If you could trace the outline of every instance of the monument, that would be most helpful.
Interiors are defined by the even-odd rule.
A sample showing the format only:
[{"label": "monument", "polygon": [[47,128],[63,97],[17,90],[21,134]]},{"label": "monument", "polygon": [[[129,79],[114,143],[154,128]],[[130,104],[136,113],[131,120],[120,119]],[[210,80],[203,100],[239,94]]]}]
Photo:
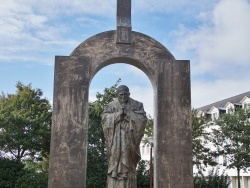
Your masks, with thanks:
[{"label": "monument", "polygon": [[190,62],[187,60],[176,60],[172,54],[162,45],[157,41],[152,38],[141,33],[132,31],[131,22],[131,0],[117,0],[117,26],[116,30],[104,32],[91,37],[82,43],[68,56],[56,56],[55,61],[54,86],[53,111],[51,143],[49,174],[49,188],[86,188],[86,175],[88,112],[89,92],[89,88],[91,80],[99,70],[108,65],[115,63],[126,63],[135,66],[144,72],[150,80],[153,87],[154,95],[154,188],[193,188],[192,155],[191,101],[190,80]]},{"label": "monument", "polygon": [[147,120],[146,114],[143,107],[143,104],[130,98],[129,88],[124,85],[120,85],[117,90],[117,98],[106,106],[102,114],[102,124],[107,147],[108,168],[107,185],[108,188],[137,188],[136,173],[136,169],[137,165],[141,158],[140,153],[140,143],[143,136]]}]

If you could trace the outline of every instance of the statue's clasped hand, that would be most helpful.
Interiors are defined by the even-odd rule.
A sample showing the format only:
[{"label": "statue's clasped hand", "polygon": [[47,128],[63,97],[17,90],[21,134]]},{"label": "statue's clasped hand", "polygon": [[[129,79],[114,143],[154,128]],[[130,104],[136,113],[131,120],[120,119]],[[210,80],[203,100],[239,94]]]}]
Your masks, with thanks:
[{"label": "statue's clasped hand", "polygon": [[123,106],[120,112],[121,119],[122,117],[123,119],[126,115],[126,110]]},{"label": "statue's clasped hand", "polygon": [[126,121],[129,122],[129,119],[127,109],[124,107],[122,107],[121,118],[121,119]]}]

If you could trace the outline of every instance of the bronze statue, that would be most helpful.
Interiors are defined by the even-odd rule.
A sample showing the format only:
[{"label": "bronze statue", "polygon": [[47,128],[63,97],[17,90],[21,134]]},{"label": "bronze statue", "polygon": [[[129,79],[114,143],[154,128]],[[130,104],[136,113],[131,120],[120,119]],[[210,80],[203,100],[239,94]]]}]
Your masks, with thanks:
[{"label": "bronze statue", "polygon": [[110,103],[106,106],[102,114],[102,125],[106,142],[107,148],[108,170],[107,184],[107,188],[137,188],[136,175],[136,167],[138,163],[141,158],[140,153],[140,143],[142,138],[144,134],[144,130],[146,125],[147,119],[142,103],[137,101],[130,98],[129,87],[122,85],[117,88],[117,97]]}]

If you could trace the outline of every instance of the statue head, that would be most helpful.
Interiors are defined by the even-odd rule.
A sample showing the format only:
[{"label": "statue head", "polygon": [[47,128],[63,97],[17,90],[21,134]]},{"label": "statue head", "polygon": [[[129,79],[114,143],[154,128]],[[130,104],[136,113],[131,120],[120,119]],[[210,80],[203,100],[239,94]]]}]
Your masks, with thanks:
[{"label": "statue head", "polygon": [[118,99],[121,104],[127,103],[128,100],[130,95],[129,90],[129,89],[126,85],[122,85],[118,87],[116,92]]}]

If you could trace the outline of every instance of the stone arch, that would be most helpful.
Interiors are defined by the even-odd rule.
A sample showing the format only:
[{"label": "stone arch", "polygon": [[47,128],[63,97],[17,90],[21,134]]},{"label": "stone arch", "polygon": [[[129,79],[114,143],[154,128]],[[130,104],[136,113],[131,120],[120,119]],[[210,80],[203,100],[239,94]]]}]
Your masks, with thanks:
[{"label": "stone arch", "polygon": [[88,112],[88,101],[89,87],[91,80],[100,69],[110,64],[122,62],[130,64],[142,70],[148,77],[152,84],[154,92],[155,115],[154,146],[155,157],[154,184],[155,187],[170,187],[181,188],[192,187],[192,153],[190,117],[191,110],[190,89],[190,78],[189,61],[185,60],[176,60],[172,54],[162,45],[152,38],[143,34],[136,32],[131,32],[131,44],[116,44],[116,31],[108,31],[96,35],[88,39],[82,43],[72,52],[70,56],[57,56],[55,60],[54,101],[52,134],[50,159],[49,180],[49,187],[85,187],[86,178],[87,138]]},{"label": "stone arch", "polygon": [[150,80],[154,80],[153,78],[155,74],[153,70],[156,62],[160,60],[175,60],[174,56],[161,44],[157,41],[150,37],[141,33],[136,32],[132,32],[133,39],[132,44],[116,44],[116,31],[108,31],[96,35],[91,37],[82,43],[72,52],[70,56],[75,57],[88,56],[91,60],[91,67],[94,74],[103,67],[109,64],[122,62],[126,62],[140,69],[148,76]]}]

